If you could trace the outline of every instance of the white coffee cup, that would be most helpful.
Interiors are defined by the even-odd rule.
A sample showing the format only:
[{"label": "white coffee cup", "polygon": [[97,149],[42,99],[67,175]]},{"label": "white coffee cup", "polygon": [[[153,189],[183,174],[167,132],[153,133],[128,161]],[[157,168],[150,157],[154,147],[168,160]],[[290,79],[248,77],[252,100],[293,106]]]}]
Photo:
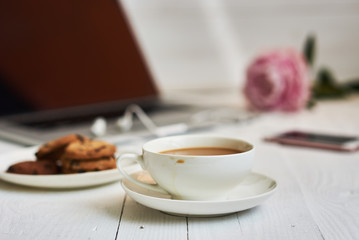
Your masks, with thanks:
[{"label": "white coffee cup", "polygon": [[[253,162],[254,148],[250,143],[238,139],[218,136],[196,135],[182,135],[155,139],[148,142],[143,145],[143,154],[141,155],[130,153],[121,154],[117,161],[117,167],[125,178],[142,187],[158,192],[171,194],[174,199],[193,200],[224,200],[227,196],[241,181],[251,170]],[[121,160],[130,159],[137,161],[143,169],[148,171],[152,177],[157,183],[156,185],[144,183],[127,174],[121,166]],[[184,155],[161,153],[162,152],[175,149],[186,149],[188,148],[226,148],[240,151],[240,153],[221,155]]]}]

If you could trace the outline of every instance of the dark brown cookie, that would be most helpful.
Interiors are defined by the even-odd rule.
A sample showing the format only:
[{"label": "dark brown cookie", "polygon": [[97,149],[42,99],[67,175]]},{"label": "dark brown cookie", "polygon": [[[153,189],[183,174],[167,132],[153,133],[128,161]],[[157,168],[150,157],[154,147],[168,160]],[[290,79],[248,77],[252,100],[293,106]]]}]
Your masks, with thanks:
[{"label": "dark brown cookie", "polygon": [[70,134],[54,140],[48,142],[41,146],[35,154],[38,160],[46,159],[57,160],[61,157],[65,150],[68,144],[75,142],[84,142],[89,141],[89,138],[85,136],[77,134]]},{"label": "dark brown cookie", "polygon": [[14,164],[9,167],[7,171],[9,173],[23,174],[34,175],[42,175],[57,174],[60,172],[58,167],[54,161],[50,160],[44,160],[40,161],[25,161]]},{"label": "dark brown cookie", "polygon": [[112,144],[103,141],[95,140],[90,140],[92,141],[78,142],[74,142],[69,144],[66,148],[64,153],[62,157],[64,159],[84,160],[95,159],[106,157],[113,156],[116,151],[116,146]]},{"label": "dark brown cookie", "polygon": [[106,157],[97,159],[85,160],[79,160],[71,159],[73,160],[62,159],[62,172],[65,173],[78,173],[94,171],[99,171],[111,169],[116,168],[116,162],[113,156],[109,157]]}]

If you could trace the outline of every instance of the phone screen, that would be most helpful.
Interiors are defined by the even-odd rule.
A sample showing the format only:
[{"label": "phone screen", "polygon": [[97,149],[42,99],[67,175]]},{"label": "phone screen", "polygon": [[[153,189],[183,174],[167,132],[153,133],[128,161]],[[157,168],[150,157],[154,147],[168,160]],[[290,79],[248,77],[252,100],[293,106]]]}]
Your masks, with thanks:
[{"label": "phone screen", "polygon": [[308,142],[326,143],[331,144],[340,145],[344,144],[348,142],[355,141],[359,140],[357,137],[345,136],[339,136],[320,134],[302,132],[295,131],[286,133],[280,135],[279,138],[283,138],[297,140],[302,140]]}]

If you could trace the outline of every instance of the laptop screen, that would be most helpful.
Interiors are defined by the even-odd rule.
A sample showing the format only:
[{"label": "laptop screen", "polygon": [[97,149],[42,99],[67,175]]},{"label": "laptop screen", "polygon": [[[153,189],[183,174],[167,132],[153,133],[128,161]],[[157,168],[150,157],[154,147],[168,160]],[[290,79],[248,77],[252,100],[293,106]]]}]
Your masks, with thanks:
[{"label": "laptop screen", "polygon": [[145,100],[156,99],[158,92],[145,61],[130,28],[122,6],[115,1],[80,0],[76,1],[66,0],[37,0],[35,1],[1,1],[0,8],[0,115],[3,116],[27,112],[36,112],[71,109],[78,114],[84,109],[96,111],[103,110],[108,106]]}]

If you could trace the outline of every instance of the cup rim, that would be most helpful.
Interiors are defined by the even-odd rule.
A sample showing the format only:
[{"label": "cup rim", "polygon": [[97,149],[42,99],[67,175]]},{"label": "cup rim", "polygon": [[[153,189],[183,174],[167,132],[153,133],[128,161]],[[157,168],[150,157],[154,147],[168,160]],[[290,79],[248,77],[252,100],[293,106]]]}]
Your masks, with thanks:
[{"label": "cup rim", "polygon": [[[227,157],[238,155],[244,155],[249,154],[249,153],[254,151],[255,148],[254,145],[245,140],[233,137],[230,137],[218,135],[205,135],[195,134],[192,134],[188,135],[180,135],[164,137],[154,139],[149,141],[144,144],[142,148],[143,152],[148,152],[152,154],[161,155],[159,156],[182,157],[187,157],[208,158],[222,158],[225,156],[229,156]],[[242,152],[232,154],[218,155],[185,155],[162,153],[148,149],[148,146],[156,142],[174,139],[176,138],[213,138],[231,140],[236,141],[247,144],[247,145],[251,148],[247,150]],[[166,149],[169,150],[171,149]],[[165,151],[167,150],[162,150]]]}]

